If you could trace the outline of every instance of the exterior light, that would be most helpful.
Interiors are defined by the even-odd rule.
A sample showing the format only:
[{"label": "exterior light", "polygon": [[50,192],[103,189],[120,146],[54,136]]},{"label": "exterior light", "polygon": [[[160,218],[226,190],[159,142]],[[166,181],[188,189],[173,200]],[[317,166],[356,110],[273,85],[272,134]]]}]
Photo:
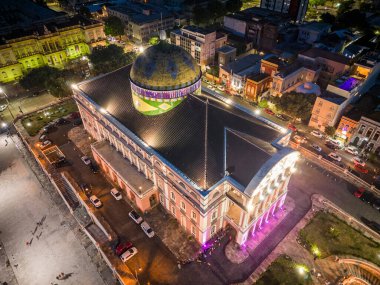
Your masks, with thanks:
[{"label": "exterior light", "polygon": [[4,93],[3,89],[1,87],[0,89],[0,93]]},{"label": "exterior light", "polygon": [[296,167],[292,167],[290,170],[291,173],[295,173],[297,169]]},{"label": "exterior light", "polygon": [[3,128],[7,127],[7,123],[3,122],[2,121],[1,125]]},{"label": "exterior light", "polygon": [[252,212],[253,208],[253,205],[250,201],[249,204],[247,206],[248,211],[251,212]]},{"label": "exterior light", "polygon": [[138,49],[140,53],[143,53],[144,51],[144,47],[142,46],[141,45]]},{"label": "exterior light", "polygon": [[108,112],[103,108],[101,106],[100,111],[102,114],[106,114]]},{"label": "exterior light", "polygon": [[71,84],[71,88],[75,90],[78,90],[78,88],[77,84]]},{"label": "exterior light", "polygon": [[230,104],[232,103],[232,100],[228,98],[228,99],[225,100],[225,103]]},{"label": "exterior light", "polygon": [[263,196],[265,195],[260,194],[260,198],[259,196],[260,201],[263,201],[265,197]]},{"label": "exterior light", "polygon": [[260,115],[261,111],[258,109],[257,109],[254,111],[255,115]]},{"label": "exterior light", "polygon": [[321,253],[318,247],[316,246],[318,245],[312,245],[311,250],[314,255],[318,257],[322,254]]},{"label": "exterior light", "polygon": [[32,125],[31,122],[27,122],[26,125],[29,127]]},{"label": "exterior light", "polygon": [[283,135],[284,134],[288,131],[284,128],[281,128],[280,131]]},{"label": "exterior light", "polygon": [[142,188],[140,185],[139,187],[140,191]]},{"label": "exterior light", "polygon": [[300,275],[304,275],[309,272],[309,270],[305,265],[299,264],[300,265],[296,265],[296,269]]}]

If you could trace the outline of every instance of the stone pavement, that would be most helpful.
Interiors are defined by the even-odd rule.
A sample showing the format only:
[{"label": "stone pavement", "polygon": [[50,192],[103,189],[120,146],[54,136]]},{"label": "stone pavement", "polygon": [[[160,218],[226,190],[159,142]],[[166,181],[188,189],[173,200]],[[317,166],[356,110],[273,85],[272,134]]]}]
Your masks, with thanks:
[{"label": "stone pavement", "polygon": [[263,224],[261,230],[256,232],[255,236],[251,236],[244,245],[243,247],[239,247],[232,239],[226,246],[225,251],[226,256],[230,261],[234,263],[239,264],[245,261],[250,255],[253,249],[260,245],[260,244],[267,236],[269,232],[276,230],[276,228],[283,220],[295,207],[295,203],[293,199],[287,196],[283,209],[277,212],[274,216],[269,219],[267,224]]}]

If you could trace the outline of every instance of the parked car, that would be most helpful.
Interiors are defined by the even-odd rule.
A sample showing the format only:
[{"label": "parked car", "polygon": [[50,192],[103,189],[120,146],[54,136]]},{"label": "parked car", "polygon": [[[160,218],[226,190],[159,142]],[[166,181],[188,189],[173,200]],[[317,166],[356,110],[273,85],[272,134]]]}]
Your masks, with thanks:
[{"label": "parked car", "polygon": [[52,130],[54,126],[50,124],[47,125],[42,129],[44,133],[50,133],[48,132]]},{"label": "parked car", "polygon": [[302,136],[295,135],[293,138],[297,143],[301,144],[306,142],[308,140],[304,137],[300,137]]},{"label": "parked car", "polygon": [[370,171],[367,169],[363,166],[359,164],[355,164],[354,168],[356,168],[354,169],[362,173],[366,174]]},{"label": "parked car", "polygon": [[112,188],[110,192],[113,197],[117,200],[121,200],[122,198],[122,196],[120,192],[115,188]]},{"label": "parked car", "polygon": [[39,136],[39,141],[42,141],[40,142],[46,141],[48,137],[47,138],[47,134],[41,134],[40,138]]},{"label": "parked car", "polygon": [[121,262],[125,262],[127,261],[135,255],[137,254],[138,250],[137,251],[136,247],[132,247],[130,248],[123,253],[120,257],[120,259],[123,261]]},{"label": "parked car", "polygon": [[140,225],[145,234],[150,238],[152,238],[155,234],[154,232],[147,222],[143,221],[145,222],[140,223],[142,224]]},{"label": "parked car", "polygon": [[345,151],[351,154],[356,156],[357,154],[358,156],[358,149],[357,151],[356,147],[352,146],[349,146],[345,148]]},{"label": "parked car", "polygon": [[213,87],[213,86],[209,84],[207,87],[209,89],[215,91],[215,87]]},{"label": "parked car", "polygon": [[225,87],[220,85],[218,85],[217,88],[218,89],[223,92],[224,90],[225,92]]},{"label": "parked car", "polygon": [[374,209],[375,208],[376,210],[380,210],[380,199],[376,199],[373,203],[372,205]]},{"label": "parked car", "polygon": [[87,156],[82,156],[81,159],[85,165],[90,165],[91,163],[91,159]]},{"label": "parked car", "polygon": [[319,152],[323,151],[322,150],[322,148],[316,144],[312,144],[311,147],[315,150]]},{"label": "parked car", "polygon": [[116,248],[115,251],[116,255],[119,256],[120,256],[130,248],[134,246],[133,245],[130,241],[126,241],[126,242],[119,243]]},{"label": "parked car", "polygon": [[366,164],[362,159],[356,156],[352,158],[353,161],[355,165],[360,165],[364,167]]},{"label": "parked car", "polygon": [[358,188],[354,193],[354,196],[358,198],[360,198],[363,194],[365,191],[366,190],[362,187]]},{"label": "parked car", "polygon": [[334,152],[330,152],[328,156],[332,159],[339,162],[343,159],[342,158]]},{"label": "parked car", "polygon": [[372,204],[376,199],[376,197],[371,192],[365,191],[360,198],[363,202],[370,204]]},{"label": "parked car", "polygon": [[321,138],[323,137],[323,134],[315,130],[314,129],[311,133],[312,135],[316,137]]},{"label": "parked car", "polygon": [[92,194],[92,192],[89,185],[85,183],[81,183],[83,184],[80,184],[80,187],[81,189],[87,197],[90,197]]},{"label": "parked car", "polygon": [[380,224],[376,223],[378,222],[372,221],[371,221],[363,217],[361,217],[361,221],[370,228],[380,234]]},{"label": "parked car", "polygon": [[93,205],[97,208],[100,208],[102,206],[102,202],[98,199],[96,195],[92,195],[91,197],[90,195],[90,200]]},{"label": "parked car", "polygon": [[337,141],[332,139],[328,139],[327,141],[326,139],[326,143],[327,143],[334,145],[338,150],[341,146],[340,143]]},{"label": "parked car", "polygon": [[337,149],[336,145],[333,144],[328,141],[324,144],[330,149],[335,150]]},{"label": "parked car", "polygon": [[54,124],[57,126],[60,125],[67,124],[69,121],[63,118],[60,118],[56,120]]},{"label": "parked car", "polygon": [[90,166],[89,164],[90,168],[94,174],[98,173],[99,172],[99,168],[96,163],[95,163],[91,161]]},{"label": "parked car", "polygon": [[287,127],[289,129],[294,132],[297,132],[297,128],[292,124],[289,123]]},{"label": "parked car", "polygon": [[6,104],[2,104],[4,105],[0,105],[0,112],[2,112],[9,106]]},{"label": "parked car", "polygon": [[42,149],[46,148],[52,144],[53,143],[49,140],[47,140],[43,141],[40,145],[41,150]]},{"label": "parked car", "polygon": [[143,222],[143,218],[139,215],[138,214],[136,211],[132,210],[133,211],[129,212],[129,215],[132,220],[137,224],[139,224]]},{"label": "parked car", "polygon": [[267,108],[266,109],[265,107],[264,112],[270,115],[275,115],[275,114],[271,109]]},{"label": "parked car", "polygon": [[282,114],[276,114],[276,117],[283,121],[288,121],[289,119],[289,118]]}]

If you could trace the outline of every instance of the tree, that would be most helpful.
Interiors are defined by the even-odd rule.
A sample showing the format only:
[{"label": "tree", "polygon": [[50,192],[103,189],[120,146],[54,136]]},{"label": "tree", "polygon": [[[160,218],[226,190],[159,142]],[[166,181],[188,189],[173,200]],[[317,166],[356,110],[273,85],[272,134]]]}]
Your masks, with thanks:
[{"label": "tree", "polygon": [[331,126],[326,126],[325,129],[325,133],[329,136],[333,137],[335,135],[335,131],[336,131],[335,127]]},{"label": "tree", "polygon": [[225,15],[226,13],[225,7],[224,4],[217,0],[211,0],[210,2],[209,0],[207,7],[207,11],[208,17],[210,17],[213,21],[214,24],[216,20],[217,19]]},{"label": "tree", "polygon": [[153,36],[155,37],[150,38],[149,43],[151,45],[155,45],[159,43],[160,41],[159,37],[157,36]]},{"label": "tree", "polygon": [[94,48],[93,52],[89,57],[94,67],[94,69],[97,74],[110,72],[130,63],[135,59],[136,55],[134,52],[129,53],[125,54],[122,47],[117,46],[112,44],[106,47],[101,47],[101,46]]},{"label": "tree", "polygon": [[66,70],[61,70],[53,67],[45,66],[39,68],[33,69],[24,77],[20,81],[21,86],[27,89],[36,89],[40,90],[47,89],[51,92],[51,94],[58,97],[62,97],[70,95],[71,93],[69,82],[74,82],[79,81],[80,78],[74,75]]},{"label": "tree", "polygon": [[242,9],[243,2],[240,0],[228,0],[225,4],[225,8],[227,11],[232,13],[240,11],[241,7]]},{"label": "tree", "polygon": [[86,18],[92,18],[92,15],[88,7],[84,6],[81,6],[79,10],[79,14]]},{"label": "tree", "polygon": [[209,16],[206,10],[207,9],[205,9],[198,5],[195,5],[192,12],[193,16],[192,19],[195,24],[197,25],[201,24],[205,24],[209,22]]},{"label": "tree", "polygon": [[327,12],[322,14],[321,15],[320,17],[322,22],[333,25],[335,23],[336,19],[337,18],[333,15]]},{"label": "tree", "polygon": [[105,26],[104,30],[106,35],[115,36],[120,36],[124,35],[124,30],[125,26],[122,20],[114,16],[110,16],[112,17],[108,17],[105,21]]},{"label": "tree", "polygon": [[339,15],[338,17],[338,21],[341,26],[345,28],[349,27],[353,27],[358,28],[364,30],[368,27],[368,25],[365,14],[360,11],[361,10],[355,9],[351,10]]},{"label": "tree", "polygon": [[324,6],[326,2],[326,0],[310,0],[309,5],[312,5],[314,7],[320,6]]},{"label": "tree", "polygon": [[310,116],[312,108],[316,98],[316,95],[312,94],[306,94],[291,92],[293,93],[286,93],[279,97],[273,97],[271,101],[275,105],[278,110],[291,116],[296,118],[300,118],[305,121]]},{"label": "tree", "polygon": [[267,108],[268,106],[268,101],[265,99],[261,99],[258,105],[260,108]]},{"label": "tree", "polygon": [[347,0],[345,1],[344,1],[340,3],[339,2],[338,12],[337,10],[338,15],[340,15],[346,12],[351,10],[353,5],[355,4],[354,0]]}]

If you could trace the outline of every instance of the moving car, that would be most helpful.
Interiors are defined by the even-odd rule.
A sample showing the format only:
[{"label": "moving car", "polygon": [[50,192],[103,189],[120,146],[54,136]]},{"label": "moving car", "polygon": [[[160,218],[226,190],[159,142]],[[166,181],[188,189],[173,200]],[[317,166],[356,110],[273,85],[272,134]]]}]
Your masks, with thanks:
[{"label": "moving car", "polygon": [[131,242],[127,241],[125,242],[123,242],[118,245],[117,246],[115,250],[116,255],[120,256],[130,248],[134,245]]},{"label": "moving car", "polygon": [[336,145],[331,143],[332,142],[326,141],[325,145],[330,149],[335,150],[337,149]]},{"label": "moving car", "polygon": [[363,166],[360,164],[355,164],[354,168],[356,168],[354,169],[360,172],[366,174],[369,172],[368,169],[367,169]]},{"label": "moving car", "polygon": [[52,144],[53,143],[49,140],[46,140],[42,142],[40,146],[41,150],[42,149],[46,148]]},{"label": "moving car", "polygon": [[6,104],[2,104],[4,105],[0,105],[0,112],[2,112],[9,106]]},{"label": "moving car", "polygon": [[142,224],[140,225],[145,234],[150,238],[152,238],[155,234],[154,232],[147,222],[143,221],[145,222],[140,223]]},{"label": "moving car", "polygon": [[316,137],[321,138],[323,137],[323,134],[315,130],[314,129],[311,133],[312,135]]},{"label": "moving car", "polygon": [[136,247],[132,247],[130,248],[123,253],[120,257],[120,259],[123,261],[121,262],[125,262],[127,261],[135,255],[137,254],[138,250],[137,251]]},{"label": "moving car", "polygon": [[322,150],[322,148],[316,144],[312,144],[311,147],[315,150],[319,152],[323,151]]},{"label": "moving car", "polygon": [[360,165],[364,167],[366,164],[363,160],[358,157],[354,156],[356,157],[352,157],[354,158],[352,159],[355,165]]},{"label": "moving car", "polygon": [[343,159],[342,158],[334,152],[331,152],[328,156],[332,159],[339,162]]},{"label": "moving car", "polygon": [[300,143],[305,143],[306,142],[306,138],[296,135],[292,138],[296,141],[296,142],[302,144]]},{"label": "moving car", "polygon": [[340,148],[340,143],[339,142],[332,139],[328,139],[327,141],[326,139],[326,143],[332,144],[333,145],[337,148]]},{"label": "moving car", "polygon": [[132,210],[133,211],[129,212],[129,215],[136,224],[139,224],[143,222],[143,218],[142,217],[138,215],[136,211]]},{"label": "moving car", "polygon": [[267,108],[266,109],[265,107],[264,112],[270,115],[275,115],[275,114],[271,109]]},{"label": "moving car", "polygon": [[277,114],[276,117],[283,121],[287,121],[290,119],[285,116],[286,115],[281,114]]},{"label": "moving car", "polygon": [[368,204],[372,204],[376,199],[376,197],[371,192],[365,191],[360,198],[362,201],[368,203]]},{"label": "moving car", "polygon": [[349,153],[354,155],[358,155],[358,149],[357,151],[356,147],[352,146],[349,146],[345,148],[345,151]]},{"label": "moving car", "polygon": [[358,188],[354,193],[354,196],[358,198],[360,198],[363,194],[365,191],[366,190],[362,187]]},{"label": "moving car", "polygon": [[91,163],[91,159],[87,156],[82,156],[81,159],[84,163],[86,165],[90,165]]},{"label": "moving car", "polygon": [[91,197],[90,195],[90,200],[92,203],[96,208],[100,208],[102,206],[102,202],[96,197],[98,196],[93,195]]},{"label": "moving car", "polygon": [[380,199],[378,199],[374,201],[372,205],[374,209],[375,208],[376,210],[380,210]]},{"label": "moving car", "polygon": [[297,128],[292,124],[289,123],[287,127],[289,129],[292,131],[297,132]]},{"label": "moving car", "polygon": [[377,222],[373,221],[371,221],[363,217],[361,217],[361,221],[370,228],[378,233],[380,233],[380,226]]},{"label": "moving car", "polygon": [[122,198],[122,196],[120,192],[115,188],[112,188],[110,192],[113,197],[117,200],[121,200]]}]

